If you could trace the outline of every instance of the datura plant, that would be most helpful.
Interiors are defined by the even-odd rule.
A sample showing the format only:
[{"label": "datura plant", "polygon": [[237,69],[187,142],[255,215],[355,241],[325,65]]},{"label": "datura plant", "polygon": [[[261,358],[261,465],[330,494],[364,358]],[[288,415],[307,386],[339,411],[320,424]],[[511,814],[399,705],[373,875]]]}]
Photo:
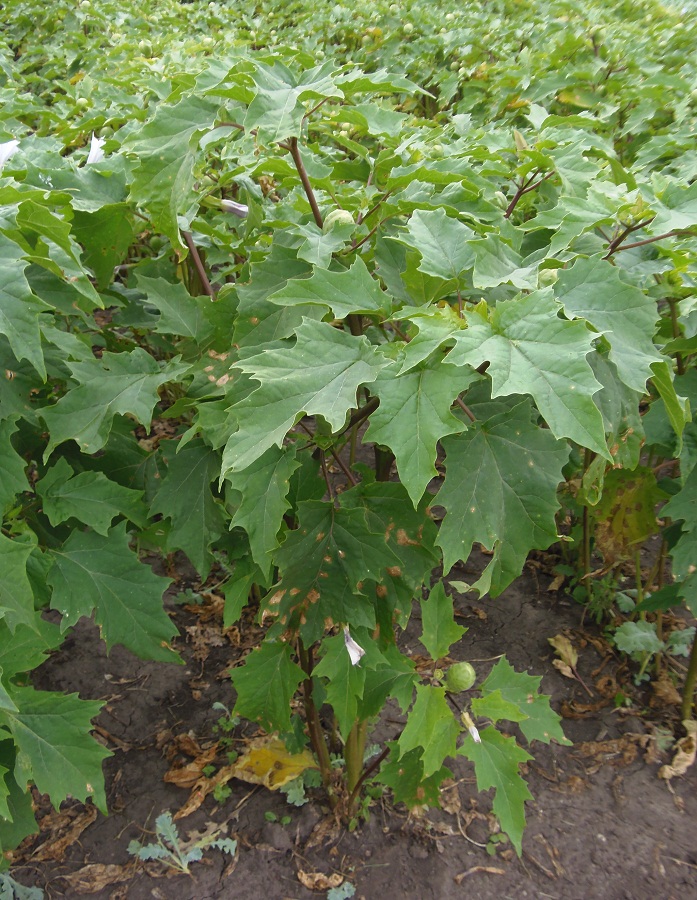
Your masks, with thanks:
[{"label": "datura plant", "polygon": [[[454,661],[462,634],[445,577],[481,544],[488,564],[468,589],[496,597],[520,574],[529,552],[557,542],[562,494],[621,555],[657,528],[654,503],[669,496],[667,545],[677,580],[653,604],[697,606],[695,587],[697,377],[695,115],[694,21],[666,13],[660,25],[645,23],[651,4],[592,7],[589,19],[569,4],[496,4],[503,11],[454,9],[445,35],[426,5],[413,4],[409,33],[392,7],[378,7],[385,27],[354,36],[361,13],[337,3],[312,32],[301,15],[287,21],[289,50],[261,15],[229,24],[237,36],[228,47],[201,36],[225,25],[223,5],[193,3],[187,32],[170,23],[179,5],[163,2],[107,16],[105,4],[54,4],[69,37],[46,39],[65,68],[58,79],[24,4],[16,1],[4,37],[0,147],[0,504],[0,846],[9,850],[35,828],[30,785],[59,805],[68,796],[107,808],[100,766],[109,752],[89,734],[100,703],[33,688],[27,676],[83,616],[94,618],[108,649],[117,643],[143,658],[175,663],[174,627],[161,602],[169,582],[138,557],[140,548],[185,553],[203,582],[226,571],[224,624],[230,627],[249,605],[266,627],[262,641],[232,673],[236,714],[314,753],[328,801],[345,820],[356,816],[365,784],[376,781],[411,808],[437,803],[449,760],[465,756],[519,854],[529,793],[520,770],[534,742],[566,741],[537,676],[515,671],[503,657],[487,672]],[[405,723],[378,754],[366,759],[366,740],[387,702],[400,707]],[[416,606],[424,655],[417,666],[399,642]],[[659,485],[645,454],[676,463]],[[640,503],[641,525],[625,514]],[[660,65],[652,42],[661,27]],[[327,34],[342,36],[337,57]]]}]

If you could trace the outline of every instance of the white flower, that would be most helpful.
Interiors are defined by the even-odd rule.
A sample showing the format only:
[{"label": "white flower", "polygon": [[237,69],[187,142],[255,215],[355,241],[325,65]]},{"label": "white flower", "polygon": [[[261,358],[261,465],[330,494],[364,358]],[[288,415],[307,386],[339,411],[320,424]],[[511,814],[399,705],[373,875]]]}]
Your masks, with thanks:
[{"label": "white flower", "polygon": [[231,200],[225,199],[221,199],[220,203],[222,211],[236,215],[238,217],[243,219],[247,217],[249,209],[247,205],[241,204]]},{"label": "white flower", "polygon": [[343,632],[346,648],[349,654],[352,665],[358,665],[365,652],[365,650],[356,642],[351,638],[348,626],[344,626]]},{"label": "white flower", "polygon": [[89,153],[84,165],[88,165],[100,162],[104,159],[105,155],[102,148],[106,141],[106,138],[98,138],[93,132],[92,136]]},{"label": "white flower", "polygon": [[19,146],[19,140],[11,140],[0,144],[0,170],[11,157],[15,153]]}]

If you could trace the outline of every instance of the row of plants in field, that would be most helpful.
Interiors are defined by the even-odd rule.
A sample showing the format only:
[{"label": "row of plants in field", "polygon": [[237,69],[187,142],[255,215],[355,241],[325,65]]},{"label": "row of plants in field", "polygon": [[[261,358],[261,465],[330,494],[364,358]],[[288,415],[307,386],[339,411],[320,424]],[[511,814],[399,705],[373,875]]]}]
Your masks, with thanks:
[{"label": "row of plants in field", "polygon": [[[437,803],[449,758],[471,760],[480,790],[494,789],[494,811],[519,854],[529,793],[519,768],[531,755],[508,730],[514,722],[526,744],[566,739],[536,676],[514,671],[504,657],[483,680],[467,663],[449,669],[449,652],[463,634],[442,579],[479,544],[491,555],[477,582],[457,588],[497,596],[520,574],[530,551],[562,542],[582,599],[602,612],[598,578],[631,563],[637,576],[616,646],[641,658],[668,650],[690,654],[682,714],[691,717],[697,661],[690,631],[668,634],[661,614],[684,603],[696,615],[697,490],[695,240],[697,236],[696,71],[685,48],[695,39],[695,21],[649,4],[590,6],[583,15],[571,4],[499,3],[435,13],[419,4],[377,5],[368,17],[353,8],[259,5],[251,15],[220,3],[82,3],[54,3],[38,32],[32,2],[8,2],[3,38],[0,128],[0,499],[2,506],[0,609],[0,847],[9,851],[35,829],[30,784],[57,805],[70,796],[106,807],[100,768],[107,752],[89,733],[100,703],[33,689],[29,675],[82,616],[94,616],[108,647],[119,643],[141,657],[176,663],[175,629],[161,602],[169,583],[139,558],[144,550],[184,551],[202,580],[224,576],[225,626],[236,623],[249,603],[268,627],[262,642],[232,674],[236,713],[281,736],[291,751],[311,747],[329,803],[348,822],[362,815],[366,785],[380,783],[410,807]],[[407,725],[377,755],[365,759],[371,727],[389,700],[401,706]],[[417,666],[398,646],[416,600],[428,663]],[[659,531],[663,544],[652,571],[642,571],[640,550]],[[668,556],[675,579],[663,584]]]}]

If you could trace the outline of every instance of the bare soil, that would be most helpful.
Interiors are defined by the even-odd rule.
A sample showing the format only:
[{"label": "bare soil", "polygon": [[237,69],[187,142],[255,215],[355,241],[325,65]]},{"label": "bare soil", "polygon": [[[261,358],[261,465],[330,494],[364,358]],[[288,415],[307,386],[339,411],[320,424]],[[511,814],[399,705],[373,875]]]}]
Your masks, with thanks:
[{"label": "bare soil", "polygon": [[[492,843],[491,796],[478,793],[470,764],[462,758],[453,763],[454,781],[443,793],[443,808],[412,816],[385,796],[372,804],[370,820],[354,833],[334,827],[318,793],[305,807],[289,807],[283,795],[233,779],[231,795],[219,805],[210,794],[198,810],[177,823],[182,837],[215,825],[239,843],[235,859],[209,848],[189,874],[168,874],[161,864],[137,862],[127,851],[130,840],[151,841],[156,817],[167,809],[174,814],[189,800],[189,791],[163,780],[171,765],[185,765],[219,739],[213,728],[222,714],[212,704],[235,705],[228,671],[259,638],[252,615],[224,635],[214,593],[197,609],[167,604],[181,635],[178,646],[186,665],[179,666],[144,662],[118,647],[108,656],[95,628],[84,621],[35,675],[37,688],[79,693],[80,697],[107,701],[97,722],[99,736],[114,753],[105,764],[109,817],[72,801],[56,813],[37,796],[41,833],[20,847],[12,873],[20,883],[42,887],[48,897],[78,897],[186,900],[259,896],[271,900],[325,898],[329,881],[318,877],[319,892],[306,889],[307,875],[339,876],[355,886],[355,897],[442,900],[468,895],[480,898],[552,898],[556,900],[677,898],[697,897],[697,765],[669,784],[656,773],[671,757],[662,740],[671,728],[679,730],[675,691],[665,684],[658,691],[633,685],[635,671],[610,650],[597,627],[582,622],[583,608],[550,587],[551,578],[534,562],[500,598],[472,601],[453,591],[460,623],[469,628],[452,657],[470,660],[483,675],[502,652],[516,669],[543,676],[542,687],[562,715],[571,747],[535,745],[526,776],[533,796],[521,860],[505,843]],[[587,687],[557,671],[548,639],[564,631],[579,651],[578,673]],[[398,711],[388,709],[375,734],[379,740],[396,736],[401,728]],[[408,653],[419,655],[417,611],[401,642]],[[178,566],[179,591],[194,580],[184,563]],[[242,741],[255,736],[255,727],[242,723],[234,733]],[[462,568],[451,573],[453,580],[469,579]],[[623,693],[629,706],[615,705]]]}]

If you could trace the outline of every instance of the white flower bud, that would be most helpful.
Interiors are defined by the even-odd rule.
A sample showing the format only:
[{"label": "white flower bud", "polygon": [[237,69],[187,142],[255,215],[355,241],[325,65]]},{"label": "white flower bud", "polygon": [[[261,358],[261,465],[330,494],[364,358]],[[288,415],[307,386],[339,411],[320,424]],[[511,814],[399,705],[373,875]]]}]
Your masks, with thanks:
[{"label": "white flower bud", "polygon": [[231,200],[225,199],[220,200],[222,211],[232,214],[243,219],[247,217],[250,208],[247,205],[241,204]]}]

